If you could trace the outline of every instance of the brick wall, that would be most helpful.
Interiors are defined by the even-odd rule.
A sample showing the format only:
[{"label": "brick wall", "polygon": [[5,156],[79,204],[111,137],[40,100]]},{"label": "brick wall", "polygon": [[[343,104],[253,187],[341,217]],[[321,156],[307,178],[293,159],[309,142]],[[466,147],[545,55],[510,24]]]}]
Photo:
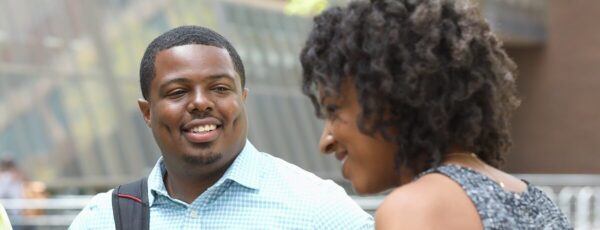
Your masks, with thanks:
[{"label": "brick wall", "polygon": [[513,125],[513,134],[514,146],[505,165],[508,171],[516,173],[600,173],[600,1],[590,0],[576,0],[572,1],[556,0],[549,0],[548,40],[543,47],[517,47],[507,49],[519,66],[520,72],[518,83],[523,101],[521,107],[515,114]]}]

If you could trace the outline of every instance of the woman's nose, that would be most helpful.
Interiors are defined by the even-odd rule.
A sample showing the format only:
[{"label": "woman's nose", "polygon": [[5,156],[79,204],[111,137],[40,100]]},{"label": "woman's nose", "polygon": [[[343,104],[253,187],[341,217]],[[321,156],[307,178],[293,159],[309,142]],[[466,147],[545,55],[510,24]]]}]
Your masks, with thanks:
[{"label": "woman's nose", "polygon": [[336,142],[334,136],[332,135],[330,122],[326,120],[320,140],[319,146],[321,153],[326,154],[332,153],[335,149],[335,144]]}]

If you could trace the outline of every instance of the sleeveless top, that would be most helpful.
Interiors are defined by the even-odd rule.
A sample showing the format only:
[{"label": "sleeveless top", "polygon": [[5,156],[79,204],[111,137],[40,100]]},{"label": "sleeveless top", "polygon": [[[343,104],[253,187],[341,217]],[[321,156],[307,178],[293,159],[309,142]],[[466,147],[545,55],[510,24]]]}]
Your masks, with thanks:
[{"label": "sleeveless top", "polygon": [[544,192],[523,180],[527,185],[526,191],[520,192],[512,192],[506,191],[497,183],[486,176],[469,168],[457,165],[449,164],[427,170],[419,175],[418,178],[431,173],[440,173],[447,176],[460,185],[466,193],[475,206],[480,217],[485,230],[498,229],[573,229],[569,223],[566,217]]}]

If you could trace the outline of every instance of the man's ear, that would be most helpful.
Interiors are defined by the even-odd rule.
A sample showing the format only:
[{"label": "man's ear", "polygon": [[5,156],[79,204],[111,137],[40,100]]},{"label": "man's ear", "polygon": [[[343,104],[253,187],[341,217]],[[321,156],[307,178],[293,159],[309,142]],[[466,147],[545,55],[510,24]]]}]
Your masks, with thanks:
[{"label": "man's ear", "polygon": [[150,102],[149,102],[146,100],[141,98],[139,99],[138,100],[138,105],[141,113],[142,113],[144,120],[148,127],[151,127],[150,119],[151,121],[150,112]]},{"label": "man's ear", "polygon": [[242,98],[245,103],[245,101],[249,90],[248,88],[244,88],[242,94]]}]

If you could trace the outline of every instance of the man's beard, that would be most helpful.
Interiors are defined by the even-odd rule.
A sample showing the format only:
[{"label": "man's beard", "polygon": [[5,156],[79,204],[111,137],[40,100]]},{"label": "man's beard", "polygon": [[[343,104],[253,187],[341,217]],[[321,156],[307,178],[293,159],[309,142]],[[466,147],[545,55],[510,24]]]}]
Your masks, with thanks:
[{"label": "man's beard", "polygon": [[223,157],[223,153],[217,153],[211,152],[208,155],[204,156],[196,156],[184,154],[183,159],[186,163],[193,165],[209,165],[214,163],[221,159]]}]

